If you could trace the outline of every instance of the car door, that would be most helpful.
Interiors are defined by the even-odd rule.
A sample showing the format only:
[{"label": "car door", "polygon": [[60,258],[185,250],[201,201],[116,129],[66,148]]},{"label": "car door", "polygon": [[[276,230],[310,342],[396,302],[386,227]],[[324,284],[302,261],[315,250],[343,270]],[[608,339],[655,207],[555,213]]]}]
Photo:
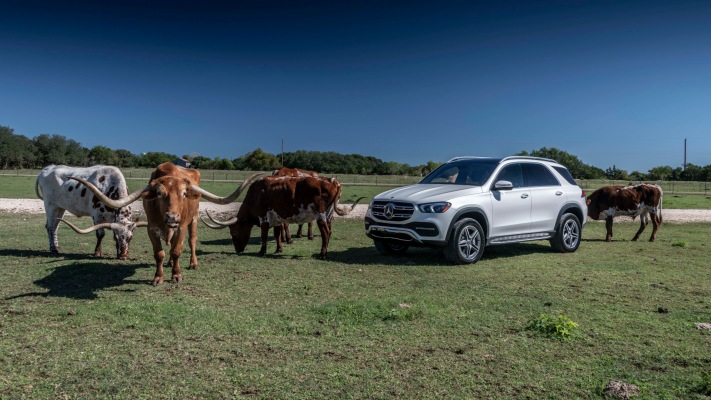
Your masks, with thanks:
[{"label": "car door", "polygon": [[[525,186],[523,171],[521,163],[513,163],[503,167],[499,172],[494,180],[491,190],[492,204],[492,212],[490,237],[508,236],[526,233],[530,232],[531,220],[531,194],[529,188]],[[506,181],[510,182],[512,187],[508,189],[496,189],[496,183]]]},{"label": "car door", "polygon": [[523,163],[524,176],[531,195],[531,232],[545,232],[555,230],[555,227],[559,213],[567,199],[567,197],[560,183],[545,165],[538,163]]}]

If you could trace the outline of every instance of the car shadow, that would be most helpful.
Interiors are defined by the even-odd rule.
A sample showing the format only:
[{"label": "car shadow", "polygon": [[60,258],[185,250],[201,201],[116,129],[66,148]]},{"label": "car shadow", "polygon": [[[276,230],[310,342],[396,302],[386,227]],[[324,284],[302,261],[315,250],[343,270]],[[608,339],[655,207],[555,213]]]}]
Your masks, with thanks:
[{"label": "car shadow", "polygon": [[[347,264],[371,265],[375,264],[394,265],[400,266],[405,265],[436,266],[453,266],[445,258],[441,249],[427,248],[409,248],[405,254],[397,256],[380,254],[374,247],[365,247],[361,248],[352,248],[341,251],[329,251],[325,260],[329,261]],[[526,243],[508,244],[504,246],[492,246],[486,247],[481,261],[511,258],[523,255],[555,252],[548,244]]]}]

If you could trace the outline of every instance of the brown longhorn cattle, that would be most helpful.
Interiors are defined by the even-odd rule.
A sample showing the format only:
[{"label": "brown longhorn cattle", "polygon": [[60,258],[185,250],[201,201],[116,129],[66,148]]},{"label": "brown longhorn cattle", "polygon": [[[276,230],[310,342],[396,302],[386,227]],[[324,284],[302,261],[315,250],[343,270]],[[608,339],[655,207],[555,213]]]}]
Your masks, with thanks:
[{"label": "brown longhorn cattle", "polygon": [[614,216],[630,216],[634,218],[640,216],[641,225],[632,240],[636,241],[645,229],[648,223],[647,213],[651,218],[653,229],[649,242],[654,242],[659,225],[662,223],[662,214],[663,193],[660,186],[651,184],[641,184],[633,186],[605,186],[595,191],[587,198],[588,216],[595,220],[605,219],[607,232],[606,241],[611,241],[613,235],[612,230]]},{"label": "brown longhorn cattle", "polygon": [[182,282],[182,272],[179,265],[179,258],[182,252],[184,239],[187,231],[191,252],[189,269],[195,269],[199,266],[196,254],[197,224],[200,197],[218,204],[227,204],[235,200],[254,177],[260,174],[253,175],[227,197],[219,197],[199,187],[200,171],[181,167],[168,162],[161,164],[154,170],[146,187],[117,200],[110,199],[89,183],[79,178],[73,178],[85,184],[104,203],[115,208],[120,208],[142,197],[147,220],[148,232],[153,248],[156,270],[152,285],[162,284],[164,280],[163,263],[165,256],[161,241],[165,241],[166,245],[170,245],[169,265],[172,269],[172,282]]},{"label": "brown longhorn cattle", "polygon": [[269,229],[276,226],[275,237],[277,246],[276,253],[282,253],[283,247],[279,230],[283,223],[304,223],[315,220],[320,231],[322,240],[320,258],[325,258],[332,230],[329,221],[335,213],[342,216],[347,215],[362,198],[357,200],[350,208],[338,204],[342,190],[340,184],[335,178],[295,177],[275,177],[269,176],[254,182],[249,188],[236,217],[228,221],[216,221],[208,212],[208,216],[217,226],[211,224],[203,219],[207,226],[214,228],[229,226],[235,251],[238,255],[243,252],[249,240],[252,226],[260,226],[262,243],[259,255],[265,255]]},{"label": "brown longhorn cattle", "polygon": [[[309,176],[314,177],[319,177],[318,172],[295,168],[291,168],[283,167],[272,172],[272,176],[303,177]],[[293,242],[290,233],[289,224],[283,224],[281,231],[282,240],[289,244]],[[308,222],[307,227],[307,237],[309,240],[313,240],[313,222]],[[303,224],[299,224],[296,237],[302,237]]]}]

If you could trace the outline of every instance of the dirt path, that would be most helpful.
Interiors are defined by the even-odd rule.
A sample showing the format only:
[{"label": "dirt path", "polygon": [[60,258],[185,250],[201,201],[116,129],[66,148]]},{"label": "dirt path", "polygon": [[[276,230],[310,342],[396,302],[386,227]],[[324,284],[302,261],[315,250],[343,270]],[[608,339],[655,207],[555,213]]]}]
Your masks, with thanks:
[{"label": "dirt path", "polygon": [[[711,222],[711,210],[677,209],[664,209],[662,214],[664,222],[680,223],[691,222]],[[43,201],[38,199],[6,199],[0,198],[0,212],[32,214],[43,214],[44,210]],[[202,214],[207,210],[219,216],[234,216],[239,208],[240,203],[233,203],[229,205],[218,205],[207,202],[200,202],[200,213]],[[337,218],[363,219],[366,213],[368,204],[360,204],[347,216]],[[139,215],[143,213],[142,203],[137,202],[132,205],[133,211]],[[617,221],[631,221],[630,217],[618,217]]]},{"label": "dirt path", "polygon": [[[0,198],[0,212],[16,213],[21,214],[44,214],[44,205],[42,200],[38,199],[8,199]],[[201,215],[210,210],[211,215],[216,215],[221,217],[226,216],[231,217],[235,215],[241,203],[234,203],[227,205],[219,205],[207,202],[200,202],[200,213]],[[368,204],[358,204],[354,210],[346,217],[335,216],[339,218],[363,219],[366,213]],[[131,205],[134,214],[138,216],[143,215],[143,208],[142,204],[139,200]]]}]

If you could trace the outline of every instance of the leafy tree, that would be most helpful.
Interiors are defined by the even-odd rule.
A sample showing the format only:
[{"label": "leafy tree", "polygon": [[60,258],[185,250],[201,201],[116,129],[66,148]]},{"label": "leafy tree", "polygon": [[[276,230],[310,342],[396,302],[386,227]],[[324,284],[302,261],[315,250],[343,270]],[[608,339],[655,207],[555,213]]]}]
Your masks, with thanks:
[{"label": "leafy tree", "polygon": [[214,163],[215,164],[214,169],[223,170],[233,170],[234,166],[230,160],[217,157],[216,156]]},{"label": "leafy tree", "polygon": [[251,170],[262,171],[266,171],[276,169],[280,167],[280,162],[275,155],[268,153],[264,152],[261,148],[258,148],[250,153],[249,153],[244,156],[245,168]]},{"label": "leafy tree", "polygon": [[605,170],[605,176],[607,179],[616,180],[630,180],[629,176],[625,170],[618,169],[615,165],[612,166]]},{"label": "leafy tree", "polygon": [[686,168],[681,171],[680,176],[680,180],[687,181],[702,181],[704,174],[702,167],[690,163],[686,165]]},{"label": "leafy tree", "polygon": [[578,157],[556,148],[548,148],[544,147],[538,150],[534,150],[530,153],[523,151],[515,155],[526,156],[532,156],[552,159],[565,166],[576,179],[594,179],[602,177],[602,170],[597,171],[594,167],[588,166],[578,159]]},{"label": "leafy tree", "polygon": [[4,169],[11,168],[29,168],[34,166],[36,162],[36,149],[32,141],[24,136],[15,134],[13,129],[5,126],[0,126],[0,168]]},{"label": "leafy tree", "polygon": [[138,167],[138,159],[136,155],[127,150],[123,149],[119,149],[114,152],[116,157],[116,166],[125,168],[129,167]]},{"label": "leafy tree", "polygon": [[631,173],[629,175],[630,180],[635,181],[643,181],[648,180],[647,177],[647,175],[635,170]]},{"label": "leafy tree", "polygon": [[114,151],[107,147],[103,146],[94,146],[89,152],[89,159],[92,164],[117,165],[117,158]]},{"label": "leafy tree", "polygon": [[213,169],[212,164],[212,160],[207,157],[201,156],[196,156],[191,159],[191,164],[194,168],[199,169]]},{"label": "leafy tree", "polygon": [[649,180],[667,180],[671,179],[673,171],[671,166],[659,166],[649,170],[647,176]]},{"label": "leafy tree", "polygon": [[172,162],[178,158],[176,155],[163,152],[148,152],[141,154],[138,158],[138,166],[146,168],[154,168],[161,164],[165,162]]},{"label": "leafy tree", "polygon": [[75,166],[87,166],[89,162],[88,150],[75,141],[60,135],[55,135],[41,134],[33,139],[37,152],[37,158],[40,165],[45,166],[51,164],[63,164]]}]

